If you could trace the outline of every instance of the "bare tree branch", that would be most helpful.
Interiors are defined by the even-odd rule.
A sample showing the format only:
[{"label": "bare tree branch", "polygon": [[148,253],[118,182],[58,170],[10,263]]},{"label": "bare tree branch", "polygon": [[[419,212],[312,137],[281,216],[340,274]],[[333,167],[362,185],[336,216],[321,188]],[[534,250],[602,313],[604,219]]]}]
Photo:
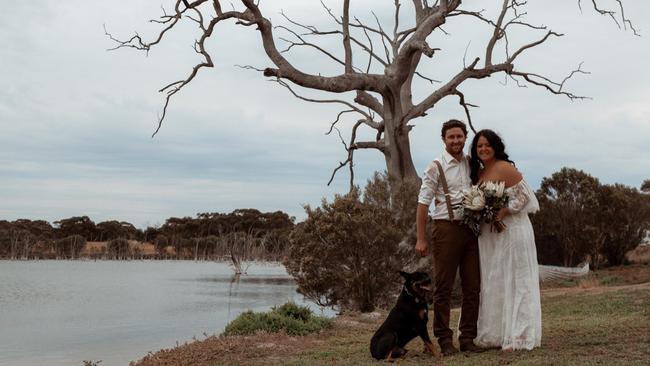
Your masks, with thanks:
[{"label": "bare tree branch", "polygon": [[473,125],[470,112],[468,107],[479,107],[477,106],[472,104],[466,103],[464,94],[457,89],[456,88],[455,93],[459,98],[459,104],[464,108],[466,115],[468,123],[472,131],[475,133],[477,132]]},{"label": "bare tree branch", "polygon": [[342,30],[343,28],[343,40],[345,59],[345,73],[353,73],[352,60],[352,51],[350,43],[349,18],[349,6],[350,0],[344,0],[343,11]]},{"label": "bare tree branch", "polygon": [[560,82],[555,82],[546,77],[534,73],[524,72],[513,70],[508,73],[511,75],[521,77],[531,84],[542,87],[554,94],[559,95],[563,95],[567,97],[571,100],[578,100],[591,99],[590,97],[580,96],[563,90],[566,82],[576,74],[589,74],[589,72],[583,71],[581,68],[583,63],[580,63],[577,69],[574,70]]},{"label": "bare tree branch", "polygon": [[394,20],[393,37],[393,41],[398,39],[399,18],[399,10],[401,5],[398,0],[394,0],[395,11]]},{"label": "bare tree branch", "polygon": [[330,178],[327,184],[329,186],[333,180],[337,172],[342,168],[347,165],[349,166],[350,174],[350,190],[352,190],[354,186],[354,151],[358,149],[376,149],[385,153],[385,145],[380,141],[370,142],[366,141],[362,142],[356,142],[357,131],[360,126],[366,122],[362,120],[358,120],[353,127],[349,144],[346,144],[338,128],[334,127],[348,155],[346,160],[342,162],[339,162],[339,166],[334,169]]},{"label": "bare tree branch", "polygon": [[137,33],[128,40],[122,41],[115,38],[109,33],[106,31],[106,27],[104,25],[105,33],[110,39],[119,45],[109,50],[113,50],[125,47],[134,48],[140,50],[149,51],[151,47],[160,43],[167,32],[171,30],[178,22],[181,19],[182,15],[188,8],[180,10],[180,6],[181,0],[177,0],[175,6],[175,14],[172,16],[166,14],[163,8],[163,16],[161,16],[161,20],[151,20],[151,22],[155,22],[161,24],[166,24],[165,28],[160,31],[156,39],[150,42],[144,42],[140,36]]},{"label": "bare tree branch", "polygon": [[[349,23],[349,26],[356,28],[363,29],[367,31],[378,35],[387,41],[391,41],[387,34],[382,30],[373,28],[362,23],[359,19],[355,17],[356,23]],[[329,8],[324,4],[322,0],[321,0],[321,4],[328,14],[337,24],[342,26],[343,24],[342,20],[339,20],[336,15],[332,12],[331,8]]]},{"label": "bare tree branch", "polygon": [[463,82],[468,79],[479,79],[487,77],[495,73],[502,72],[506,72],[512,69],[512,64],[505,63],[494,65],[480,69],[475,68],[481,58],[476,58],[472,63],[454,76],[451,80],[440,87],[432,93],[429,96],[409,110],[405,118],[409,120],[421,116],[425,115],[426,111],[432,107],[436,103],[445,97],[451,95],[456,95],[457,87]]},{"label": "bare tree branch", "polygon": [[[616,24],[620,29],[622,23],[625,30],[629,27],[633,32],[635,36],[640,36],[630,20],[625,16],[624,8],[621,0],[615,0],[619,6],[620,15],[619,13],[621,24],[618,19],[617,18],[617,12],[613,10],[605,10],[599,7],[597,0],[590,0],[595,11],[604,16],[610,17]],[[578,4],[581,10],[581,0],[578,0]]]},{"label": "bare tree branch", "polygon": [[499,16],[494,28],[493,34],[487,46],[486,52],[485,67],[492,65],[492,57],[493,49],[496,43],[499,39],[503,37],[504,31],[502,28],[503,21],[507,12],[509,8],[509,4],[511,0],[504,0],[502,5],[502,9]]},{"label": "bare tree branch", "polygon": [[516,51],[512,56],[510,56],[507,62],[512,64],[515,60],[520,54],[526,50],[534,47],[541,44],[547,40],[550,36],[562,37],[564,35],[552,31],[548,31],[545,36],[541,39],[539,40],[523,46]]},{"label": "bare tree branch", "polygon": [[355,102],[366,107],[370,109],[379,115],[384,119],[384,106],[374,97],[370,94],[364,91],[357,91],[356,95]]},{"label": "bare tree branch", "polygon": [[319,51],[327,56],[331,59],[340,64],[346,66],[345,62],[339,59],[335,56],[321,47],[313,43],[307,41],[294,31],[284,26],[275,26],[274,29],[283,29],[292,34],[302,42],[295,42],[282,37],[278,38],[288,43],[289,45],[288,47],[281,51],[281,53],[285,53],[295,46],[307,46],[315,49]]},{"label": "bare tree branch", "polygon": [[[379,29],[379,31],[374,31],[378,33],[382,36],[381,38],[382,44],[384,48],[386,59],[390,62],[391,59],[390,52],[386,43],[386,39],[392,46],[392,41],[383,30],[380,22],[378,18],[374,12],[371,13],[374,17]],[[361,25],[361,22],[357,20],[358,24]],[[371,29],[371,28],[363,26],[365,27],[363,28]],[[395,55],[395,53],[392,54]]]},{"label": "bare tree branch", "polygon": [[345,148],[348,154],[347,158],[344,162],[339,162],[339,166],[334,169],[330,178],[327,184],[329,186],[333,180],[336,174],[339,170],[349,164],[350,170],[350,191],[354,188],[353,181],[354,177],[353,162],[353,150],[348,147],[343,138],[338,128],[335,128],[341,141]]},{"label": "bare tree branch", "polygon": [[293,90],[286,82],[281,79],[277,78],[278,79],[271,79],[271,81],[276,82],[284,87],[289,90],[291,94],[292,94],[297,98],[306,101],[316,103],[336,103],[345,105],[351,109],[367,118],[370,118],[370,115],[356,106],[349,102],[343,100],[335,99],[320,99],[308,98],[300,95]]},{"label": "bare tree branch", "polygon": [[356,112],[355,110],[351,109],[347,110],[346,110],[339,112],[336,118],[332,124],[331,125],[329,130],[324,134],[328,135],[333,131],[337,123],[339,122],[342,115],[348,113]]},{"label": "bare tree branch", "polygon": [[439,80],[434,79],[427,77],[423,75],[419,72],[415,72],[416,75],[429,82],[432,84],[435,83],[441,83],[441,81]]},{"label": "bare tree branch", "polygon": [[[294,20],[290,18],[283,12],[281,14],[286,20],[295,25],[309,32],[303,35],[323,36],[330,35],[344,35],[343,31],[339,30],[325,31],[320,31],[317,27],[309,25],[305,25]],[[367,45],[350,35],[349,34],[349,39],[371,57],[379,62],[384,66],[388,65],[387,61],[384,60],[379,56],[373,52],[373,48],[372,41],[367,34],[367,30],[363,29],[369,41],[370,46]],[[370,71],[368,66],[368,71],[365,72],[367,73]],[[287,29],[286,27],[283,28]]]}]

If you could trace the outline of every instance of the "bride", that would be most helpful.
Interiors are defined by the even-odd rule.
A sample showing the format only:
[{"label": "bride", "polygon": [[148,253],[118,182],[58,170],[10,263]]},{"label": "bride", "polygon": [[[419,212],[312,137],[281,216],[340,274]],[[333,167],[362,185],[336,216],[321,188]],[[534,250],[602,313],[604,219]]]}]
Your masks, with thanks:
[{"label": "bride", "polygon": [[486,347],[499,347],[504,350],[532,349],[541,345],[541,309],[539,285],[539,273],[533,229],[527,214],[538,211],[539,205],[533,192],[513,163],[505,152],[505,147],[501,139],[494,131],[486,129],[478,132],[474,138],[471,147],[470,163],[472,184],[480,184],[484,182],[505,182],[505,191],[509,198],[508,205],[497,213],[496,219],[506,225],[502,232],[491,231],[490,224],[483,224],[478,238],[481,276],[481,290],[478,326],[477,344]]}]

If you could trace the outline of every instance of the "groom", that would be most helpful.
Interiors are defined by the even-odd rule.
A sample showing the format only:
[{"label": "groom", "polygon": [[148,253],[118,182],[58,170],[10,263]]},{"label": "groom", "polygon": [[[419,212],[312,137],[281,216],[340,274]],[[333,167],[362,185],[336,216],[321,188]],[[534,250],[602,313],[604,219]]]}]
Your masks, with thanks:
[{"label": "groom", "polygon": [[434,259],[434,334],[437,339],[444,356],[459,352],[452,343],[453,332],[449,327],[451,294],[458,269],[462,284],[462,304],[459,328],[459,342],[461,351],[480,352],[484,350],[474,344],[473,340],[477,335],[477,325],[480,290],[480,276],[478,242],[471,229],[460,221],[462,217],[459,212],[454,212],[453,207],[460,204],[463,199],[463,192],[471,187],[469,159],[463,152],[467,134],[467,128],[463,122],[451,119],[443,124],[441,134],[445,149],[442,155],[429,164],[425,170],[419,195],[416,221],[417,227],[417,243],[415,249],[419,255],[426,256],[429,244],[426,233],[427,216],[431,202],[435,201],[432,217],[433,221],[432,248]]}]

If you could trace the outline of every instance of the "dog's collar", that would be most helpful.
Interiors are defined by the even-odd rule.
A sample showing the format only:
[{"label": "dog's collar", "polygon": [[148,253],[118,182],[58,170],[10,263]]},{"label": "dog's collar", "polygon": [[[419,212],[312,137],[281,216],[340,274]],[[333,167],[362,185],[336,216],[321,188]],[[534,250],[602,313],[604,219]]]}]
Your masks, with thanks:
[{"label": "dog's collar", "polygon": [[415,296],[411,293],[406,285],[405,286],[404,284],[403,289],[406,293],[408,295],[413,298],[416,303],[419,303],[421,300],[416,296]]}]

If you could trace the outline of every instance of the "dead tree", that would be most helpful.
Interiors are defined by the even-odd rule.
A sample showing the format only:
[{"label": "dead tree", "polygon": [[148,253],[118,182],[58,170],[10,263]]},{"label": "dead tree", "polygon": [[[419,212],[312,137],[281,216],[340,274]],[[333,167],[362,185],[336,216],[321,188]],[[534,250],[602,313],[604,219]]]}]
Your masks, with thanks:
[{"label": "dead tree", "polygon": [[[324,29],[296,21],[281,13],[285,25],[274,26],[259,6],[259,1],[245,0],[225,4],[218,0],[175,0],[173,9],[155,20],[162,28],[155,39],[146,41],[137,34],[128,40],[121,40],[106,32],[117,44],[115,49],[128,47],[148,51],[163,41],[166,35],[184,21],[195,22],[200,36],[194,41],[194,49],[202,57],[185,78],[168,84],[159,91],[167,95],[155,135],[161,127],[171,98],[191,82],[201,70],[215,65],[205,43],[218,34],[217,27],[221,22],[232,21],[243,27],[254,27],[259,33],[264,50],[272,66],[262,69],[250,66],[244,68],[257,71],[277,82],[296,97],[309,102],[338,104],[343,108],[331,125],[330,132],[337,131],[342,115],[350,113],[358,116],[350,131],[350,140],[341,139],[348,156],[333,170],[329,185],[339,169],[348,166],[350,173],[350,186],[354,179],[354,152],[359,149],[374,149],[383,154],[390,182],[397,188],[406,182],[418,182],[419,178],[412,160],[409,136],[413,121],[423,116],[445,97],[457,98],[460,108],[473,130],[470,108],[461,87],[465,81],[501,74],[521,86],[531,85],[574,100],[586,98],[566,90],[566,81],[577,74],[586,73],[580,66],[567,74],[563,80],[555,80],[535,72],[519,62],[521,55],[562,34],[541,25],[532,24],[526,20],[526,0],[504,0],[480,5],[500,7],[495,9],[496,17],[488,17],[485,10],[470,8],[478,2],[463,4],[461,0],[412,0],[409,12],[412,19],[407,27],[400,24],[402,5],[399,0],[395,0],[392,24],[388,27],[372,12],[375,22],[368,24],[350,14],[350,0],[342,0],[340,15],[321,1],[325,16],[331,18],[332,28]],[[480,21],[491,35],[481,56],[471,59],[442,81],[433,80],[418,70],[424,56],[433,59],[445,56],[445,51],[428,43],[428,38],[435,32],[444,32],[445,23]],[[309,47],[340,67],[340,73],[332,75],[311,74],[297,68],[285,55],[296,47]],[[622,0],[587,0],[589,8],[612,20],[619,28],[638,33],[624,12]],[[354,93],[354,100],[309,98],[300,94],[297,86],[340,95],[346,92]],[[422,78],[432,85],[427,96],[420,100],[414,100],[412,93],[414,78]],[[324,37],[339,37],[342,49],[334,53],[316,43]],[[532,32],[537,35],[521,45],[508,41],[512,32]],[[357,140],[361,128],[369,128],[374,138],[368,141]],[[277,46],[278,40],[287,43],[283,50]],[[581,0],[576,0],[573,4],[582,8]]]}]

